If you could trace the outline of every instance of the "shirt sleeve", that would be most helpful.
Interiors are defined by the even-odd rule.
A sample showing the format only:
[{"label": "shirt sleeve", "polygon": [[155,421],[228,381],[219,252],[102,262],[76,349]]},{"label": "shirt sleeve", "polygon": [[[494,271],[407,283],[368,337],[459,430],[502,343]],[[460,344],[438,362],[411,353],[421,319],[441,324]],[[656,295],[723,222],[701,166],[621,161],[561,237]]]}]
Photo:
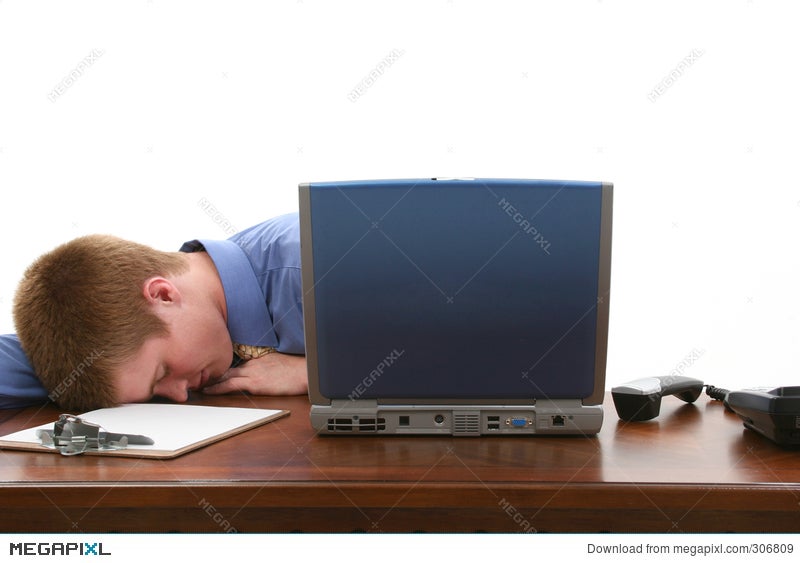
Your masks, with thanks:
[{"label": "shirt sleeve", "polygon": [[9,334],[10,335],[0,335],[0,408],[18,408],[36,404],[42,404],[48,400],[48,393],[39,380],[22,349],[17,336]]}]

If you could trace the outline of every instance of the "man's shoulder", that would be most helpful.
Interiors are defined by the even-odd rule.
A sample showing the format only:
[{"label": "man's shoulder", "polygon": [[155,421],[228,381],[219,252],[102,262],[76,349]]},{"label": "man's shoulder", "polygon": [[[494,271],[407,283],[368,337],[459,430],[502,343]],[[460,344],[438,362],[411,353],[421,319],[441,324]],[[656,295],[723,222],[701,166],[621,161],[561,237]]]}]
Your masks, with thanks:
[{"label": "man's shoulder", "polygon": [[258,263],[264,258],[270,263],[270,268],[281,267],[300,267],[300,241],[299,214],[295,212],[277,216],[239,232],[228,239],[239,245],[252,261]]},{"label": "man's shoulder", "polygon": [[299,213],[293,212],[273,217],[253,226],[238,232],[228,239],[236,242],[244,240],[276,240],[286,238],[292,238],[296,235],[299,240]]}]

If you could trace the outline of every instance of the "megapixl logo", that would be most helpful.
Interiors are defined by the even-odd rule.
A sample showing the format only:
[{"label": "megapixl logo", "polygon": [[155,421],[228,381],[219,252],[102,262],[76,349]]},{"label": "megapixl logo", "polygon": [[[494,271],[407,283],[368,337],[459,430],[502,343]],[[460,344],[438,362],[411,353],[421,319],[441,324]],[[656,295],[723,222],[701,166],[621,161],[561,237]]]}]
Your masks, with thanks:
[{"label": "megapixl logo", "polygon": [[44,542],[16,543],[11,542],[9,549],[9,554],[13,556],[18,555],[28,556],[33,555],[43,556],[50,555],[90,555],[105,556],[112,554],[104,550],[103,545],[101,542],[93,543],[88,542],[52,543]]}]

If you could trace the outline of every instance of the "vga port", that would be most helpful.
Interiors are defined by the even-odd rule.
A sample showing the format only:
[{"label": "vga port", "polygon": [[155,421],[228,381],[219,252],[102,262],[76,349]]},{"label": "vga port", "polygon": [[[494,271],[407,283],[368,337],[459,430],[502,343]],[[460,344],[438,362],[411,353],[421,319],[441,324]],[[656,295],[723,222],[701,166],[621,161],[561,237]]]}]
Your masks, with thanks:
[{"label": "vga port", "polygon": [[533,425],[533,421],[531,418],[524,416],[512,416],[505,419],[505,425],[509,427],[516,428],[522,428]]}]

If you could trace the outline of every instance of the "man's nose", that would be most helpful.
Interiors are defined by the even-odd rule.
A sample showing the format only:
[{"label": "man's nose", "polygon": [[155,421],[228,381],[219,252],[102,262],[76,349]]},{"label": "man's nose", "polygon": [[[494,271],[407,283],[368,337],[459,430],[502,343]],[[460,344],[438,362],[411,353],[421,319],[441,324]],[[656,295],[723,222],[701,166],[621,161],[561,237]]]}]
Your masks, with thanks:
[{"label": "man's nose", "polygon": [[188,380],[184,378],[171,377],[166,380],[159,382],[154,389],[154,394],[177,402],[185,402],[188,398]]}]

